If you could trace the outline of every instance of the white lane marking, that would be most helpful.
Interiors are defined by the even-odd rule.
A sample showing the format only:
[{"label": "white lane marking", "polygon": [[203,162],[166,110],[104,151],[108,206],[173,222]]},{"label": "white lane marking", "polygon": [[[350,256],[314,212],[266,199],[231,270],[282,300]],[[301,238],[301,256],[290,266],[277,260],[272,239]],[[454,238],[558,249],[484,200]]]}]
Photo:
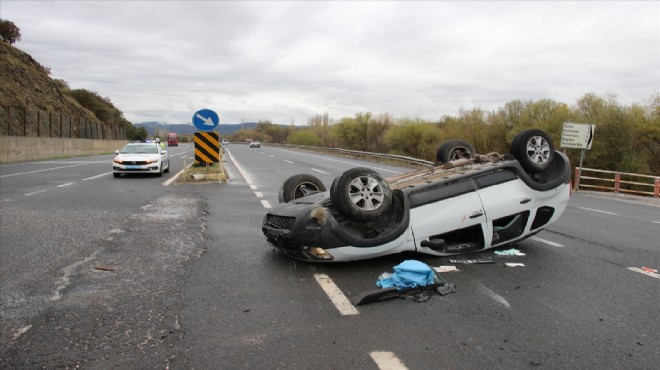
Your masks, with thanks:
[{"label": "white lane marking", "polygon": [[[178,178],[185,170],[185,168],[184,168],[177,173],[171,178],[167,180],[162,183],[163,186],[168,186]],[[192,166],[192,163],[191,164]]]},{"label": "white lane marking", "polygon": [[564,247],[564,245],[550,241],[534,236],[529,239],[531,239],[540,242],[556,247]]},{"label": "white lane marking", "polygon": [[257,186],[255,185],[250,185],[250,188],[253,190],[257,190]]},{"label": "white lane marking", "polygon": [[81,180],[84,181],[95,179],[101,177],[106,176],[113,173],[114,172],[108,172],[101,174],[91,177],[83,179]]},{"label": "white lane marking", "polygon": [[274,158],[275,156],[271,154],[270,156],[269,154],[269,156]]},{"label": "white lane marking", "polygon": [[57,185],[57,187],[62,187],[69,186],[75,183],[69,182],[71,183],[60,184],[62,185]]},{"label": "white lane marking", "polygon": [[249,185],[252,185],[253,183],[250,177],[243,171],[241,167],[235,159],[231,153],[228,149],[225,149],[229,156],[232,161],[238,170],[242,177],[244,177],[244,178]]},{"label": "white lane marking", "polygon": [[377,351],[369,353],[370,355],[380,370],[407,370],[407,368],[396,356],[393,352],[386,352]]},{"label": "white lane marking", "polygon": [[651,221],[654,223],[660,224],[660,221]]},{"label": "white lane marking", "polygon": [[4,175],[0,175],[0,178],[10,177],[14,176],[44,172],[49,171],[66,168],[76,167],[94,163],[101,163],[106,161],[95,161],[93,162],[87,162],[85,163],[68,166],[63,166],[44,169],[26,172],[18,173]]},{"label": "white lane marking", "polygon": [[342,315],[358,315],[359,313],[357,309],[353,306],[345,295],[341,291],[328,275],[324,274],[314,274],[315,279],[331,300]]},{"label": "white lane marking", "polygon": [[255,192],[255,195],[259,198],[263,198],[263,194],[260,192]]},{"label": "white lane marking", "polygon": [[656,273],[650,272],[645,271],[640,268],[634,267],[628,267],[629,270],[636,272],[652,277],[657,278],[655,279],[660,279],[660,274]]},{"label": "white lane marking", "polygon": [[[331,161],[341,163],[348,164],[352,166],[364,166],[364,164],[362,163],[358,163],[340,160],[335,159],[331,158],[308,154],[306,153],[300,152],[296,152],[298,156],[299,155],[304,155],[309,156],[315,158]],[[371,166],[370,164],[370,168],[381,171],[394,173],[397,174],[402,174],[406,172],[397,171],[373,166]],[[279,150],[283,150],[285,149],[281,149]]]},{"label": "white lane marking", "polygon": [[38,191],[37,191],[29,193],[24,194],[24,196],[31,196],[37,194],[46,192],[48,190],[40,190]]},{"label": "white lane marking", "polygon": [[272,208],[272,207],[268,201],[266,200],[261,200],[261,202],[264,207],[264,208],[268,209]]},{"label": "white lane marking", "polygon": [[478,283],[482,288],[482,289],[486,291],[488,295],[492,298],[497,302],[503,305],[508,308],[510,308],[511,307],[507,300],[498,294],[489,289],[482,284]]},{"label": "white lane marking", "polygon": [[15,340],[30,329],[32,326],[33,325],[28,325],[18,329],[13,335],[13,340]]},{"label": "white lane marking", "polygon": [[295,163],[293,161],[285,160],[284,161],[291,164]]},{"label": "white lane marking", "polygon": [[314,171],[328,175],[330,175],[330,173],[325,172],[314,168],[310,168]]},{"label": "white lane marking", "polygon": [[589,211],[601,213],[617,216],[619,216],[619,214],[618,214],[611,212],[600,210],[587,208],[583,207],[578,207],[581,209]]}]

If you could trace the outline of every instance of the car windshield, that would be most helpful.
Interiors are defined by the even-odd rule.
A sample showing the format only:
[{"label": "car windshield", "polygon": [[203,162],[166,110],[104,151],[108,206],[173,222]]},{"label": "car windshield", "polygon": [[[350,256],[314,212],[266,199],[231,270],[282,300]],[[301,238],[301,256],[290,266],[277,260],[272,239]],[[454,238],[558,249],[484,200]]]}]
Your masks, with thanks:
[{"label": "car windshield", "polygon": [[133,154],[139,153],[152,154],[157,154],[158,152],[158,148],[153,144],[140,144],[136,145],[128,145],[123,148],[122,153]]}]

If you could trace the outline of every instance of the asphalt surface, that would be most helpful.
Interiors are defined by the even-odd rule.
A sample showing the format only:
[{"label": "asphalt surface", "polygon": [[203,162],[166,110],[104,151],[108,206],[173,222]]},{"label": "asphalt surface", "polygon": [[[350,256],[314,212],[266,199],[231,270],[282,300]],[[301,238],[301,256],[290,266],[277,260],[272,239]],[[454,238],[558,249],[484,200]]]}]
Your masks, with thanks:
[{"label": "asphalt surface", "polygon": [[[660,329],[657,300],[660,294],[659,275],[640,273],[638,267],[660,267],[660,205],[657,201],[595,196],[589,193],[574,193],[565,214],[545,231],[514,246],[526,256],[497,257],[494,265],[457,265],[460,271],[441,274],[458,288],[456,293],[419,302],[397,299],[356,307],[353,315],[343,315],[318,281],[327,278],[348,298],[374,288],[379,275],[406,259],[418,259],[432,266],[452,265],[447,259],[407,253],[345,264],[310,264],[289,259],[268,245],[259,228],[267,206],[275,205],[280,184],[294,173],[313,173],[328,186],[337,174],[364,162],[273,148],[250,149],[243,145],[229,145],[225,164],[230,180],[221,184],[165,185],[192,155],[190,147],[171,148],[173,170],[162,178],[138,177],[115,179],[109,174],[83,181],[109,171],[110,156],[54,161],[1,167],[0,325],[2,342],[0,366],[4,368],[174,368],[327,369],[346,368],[383,369],[398,365],[409,369],[536,368],[655,368],[660,361]],[[387,177],[410,170],[378,164],[365,164]],[[472,258],[495,257],[490,251],[468,255]],[[12,175],[55,167],[65,168],[20,175]],[[524,267],[505,267],[504,262],[524,263]]]}]

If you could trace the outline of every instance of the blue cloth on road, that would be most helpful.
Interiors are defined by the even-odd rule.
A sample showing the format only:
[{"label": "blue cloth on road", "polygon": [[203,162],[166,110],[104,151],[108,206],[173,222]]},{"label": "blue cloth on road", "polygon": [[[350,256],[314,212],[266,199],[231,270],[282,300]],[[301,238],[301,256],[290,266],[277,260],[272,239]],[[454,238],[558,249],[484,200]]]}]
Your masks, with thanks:
[{"label": "blue cloth on road", "polygon": [[422,262],[414,260],[407,260],[394,267],[394,273],[389,277],[378,280],[377,285],[382,289],[395,287],[399,290],[406,288],[414,288],[420,286],[426,286],[435,282],[435,271],[429,266]]}]

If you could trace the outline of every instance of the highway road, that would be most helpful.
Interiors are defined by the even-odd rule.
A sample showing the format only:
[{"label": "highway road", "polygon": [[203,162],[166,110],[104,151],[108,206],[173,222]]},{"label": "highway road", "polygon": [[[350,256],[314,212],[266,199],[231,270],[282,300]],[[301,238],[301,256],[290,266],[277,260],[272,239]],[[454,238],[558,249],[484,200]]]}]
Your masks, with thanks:
[{"label": "highway road", "polygon": [[[409,169],[265,146],[260,149],[231,144],[224,159],[229,182],[200,185],[169,182],[192,156],[192,146],[171,147],[172,171],[162,177],[111,178],[111,155],[0,166],[0,258],[1,367],[166,368],[332,369],[343,368],[377,369],[568,368],[655,368],[660,361],[660,316],[656,298],[660,296],[660,275],[641,271],[641,266],[660,267],[660,203],[650,200],[639,201],[574,193],[565,214],[545,231],[514,246],[526,256],[498,257],[495,265],[458,265],[460,271],[444,273],[443,277],[458,287],[456,293],[422,302],[394,300],[347,308],[336,302],[374,288],[379,275],[406,259],[418,259],[432,266],[451,265],[447,259],[414,254],[394,255],[367,261],[338,264],[311,264],[293,260],[269,247],[259,228],[266,209],[277,203],[278,186],[293,173],[312,173],[328,185],[344,170],[362,164],[388,177]],[[472,258],[493,257],[492,251],[468,255]],[[524,263],[523,267],[505,267],[504,262]],[[330,294],[322,287],[336,287]]]}]

